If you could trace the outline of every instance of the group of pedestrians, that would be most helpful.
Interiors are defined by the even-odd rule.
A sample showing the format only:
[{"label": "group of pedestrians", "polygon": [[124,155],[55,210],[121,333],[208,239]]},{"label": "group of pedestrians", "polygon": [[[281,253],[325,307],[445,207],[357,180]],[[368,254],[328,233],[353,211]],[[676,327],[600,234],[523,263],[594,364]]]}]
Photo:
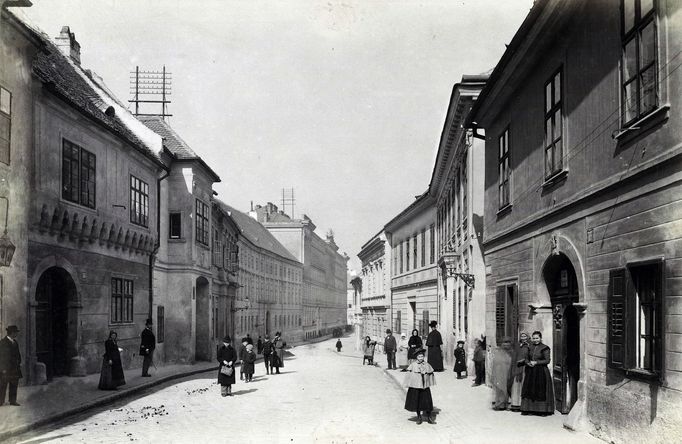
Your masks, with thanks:
[{"label": "group of pedestrians", "polygon": [[280,332],[276,332],[272,341],[266,333],[264,341],[259,335],[255,352],[253,341],[249,334],[242,338],[239,355],[232,345],[230,336],[225,336],[217,354],[217,359],[219,363],[218,376],[218,382],[221,387],[221,397],[232,396],[232,385],[236,384],[235,366],[240,363],[240,379],[247,383],[252,382],[255,371],[255,363],[257,359],[257,354],[262,354],[265,367],[267,374],[280,374],[280,368],[284,366],[284,351],[287,343],[282,340]]}]

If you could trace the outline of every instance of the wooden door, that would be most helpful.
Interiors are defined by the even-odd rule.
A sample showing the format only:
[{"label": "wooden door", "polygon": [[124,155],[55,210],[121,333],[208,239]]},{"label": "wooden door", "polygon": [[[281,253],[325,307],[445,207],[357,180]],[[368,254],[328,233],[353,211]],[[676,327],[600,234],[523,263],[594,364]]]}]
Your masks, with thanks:
[{"label": "wooden door", "polygon": [[565,405],[567,377],[565,345],[566,345],[566,337],[565,326],[563,320],[563,316],[566,306],[565,302],[556,302],[553,306],[553,312],[554,328],[552,352],[553,353],[552,366],[552,376],[554,388],[556,409],[563,413],[567,413]]}]

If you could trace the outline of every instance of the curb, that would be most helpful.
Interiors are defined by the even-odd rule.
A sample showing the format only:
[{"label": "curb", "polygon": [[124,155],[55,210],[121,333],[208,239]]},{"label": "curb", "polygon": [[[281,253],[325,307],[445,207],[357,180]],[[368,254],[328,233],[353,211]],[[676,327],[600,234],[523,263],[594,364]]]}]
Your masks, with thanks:
[{"label": "curb", "polygon": [[32,422],[0,433],[0,441],[3,441],[13,436],[27,432],[35,428],[59,421],[71,416],[81,413],[87,410],[103,406],[127,397],[145,390],[172,380],[206,372],[218,370],[218,366],[214,367],[196,370],[168,375],[120,392],[114,393],[107,397],[83,404],[79,406]]}]

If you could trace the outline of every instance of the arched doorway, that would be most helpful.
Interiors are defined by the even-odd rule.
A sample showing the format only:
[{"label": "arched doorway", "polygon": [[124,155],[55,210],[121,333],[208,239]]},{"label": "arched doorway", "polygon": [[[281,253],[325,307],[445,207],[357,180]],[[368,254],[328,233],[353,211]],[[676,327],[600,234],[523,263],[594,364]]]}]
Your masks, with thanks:
[{"label": "arched doorway", "polygon": [[39,279],[36,289],[36,304],[35,308],[36,330],[36,350],[37,360],[45,364],[48,381],[57,376],[68,375],[70,359],[77,354],[77,291],[74,281],[67,271],[59,267],[51,267],[44,272]]},{"label": "arched doorway", "polygon": [[571,409],[577,400],[578,384],[580,373],[580,329],[578,312],[574,304],[579,301],[579,289],[575,270],[570,260],[563,254],[552,255],[545,264],[543,271],[543,275],[551,301],[553,318],[552,371],[556,404],[556,409],[563,413],[569,413]]},{"label": "arched doorway", "polygon": [[203,277],[199,277],[196,281],[196,324],[195,347],[195,360],[200,361],[210,361],[212,357],[211,354],[210,331],[211,322],[210,321],[210,308],[209,283],[207,279]]}]

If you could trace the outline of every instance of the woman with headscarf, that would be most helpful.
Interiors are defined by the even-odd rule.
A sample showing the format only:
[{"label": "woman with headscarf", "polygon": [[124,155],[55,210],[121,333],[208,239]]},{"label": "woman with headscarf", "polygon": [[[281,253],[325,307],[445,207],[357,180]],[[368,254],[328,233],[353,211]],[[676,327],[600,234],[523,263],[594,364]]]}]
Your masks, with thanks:
[{"label": "woman with headscarf", "polygon": [[401,368],[401,372],[407,371],[408,360],[407,356],[409,348],[408,341],[406,333],[401,333],[400,339],[398,343],[397,364]]},{"label": "woman with headscarf", "polygon": [[373,359],[375,350],[376,342],[371,340],[370,336],[366,336],[365,340],[363,344],[363,366],[367,360],[368,365],[374,365]]},{"label": "woman with headscarf", "polygon": [[538,331],[533,331],[531,338],[531,344],[525,362],[526,366],[522,391],[521,411],[523,415],[534,414],[544,416],[553,414],[555,409],[554,400],[553,384],[548,366],[551,355],[550,348],[546,345],[542,343],[542,334]]},{"label": "woman with headscarf", "polygon": [[230,336],[225,336],[223,339],[223,345],[218,350],[217,355],[217,359],[219,363],[218,382],[221,386],[221,394],[223,397],[228,396],[232,396],[231,389],[231,385],[235,383],[234,365],[237,360],[237,353],[231,344],[231,340]]},{"label": "woman with headscarf", "polygon": [[512,379],[513,377],[510,401],[510,409],[513,411],[519,411],[521,407],[521,395],[524,375],[525,363],[529,348],[528,343],[528,337],[527,333],[523,332],[520,335],[520,339],[514,351],[514,356],[512,360]]},{"label": "woman with headscarf", "polygon": [[121,348],[120,350],[117,344],[117,333],[111,330],[108,338],[105,342],[105,352],[103,356],[103,360],[99,384],[97,388],[104,390],[115,390],[117,387],[126,384],[120,355]]},{"label": "woman with headscarf", "polygon": [[408,365],[416,361],[416,352],[422,349],[423,343],[421,338],[417,329],[413,329],[410,337],[408,341],[408,351],[407,353]]},{"label": "woman with headscarf", "polygon": [[415,352],[416,356],[416,361],[410,364],[407,369],[407,374],[403,385],[408,388],[404,409],[417,413],[417,424],[421,424],[423,420],[422,413],[423,412],[428,423],[435,424],[431,417],[431,413],[433,409],[433,404],[430,387],[436,385],[435,380],[434,369],[429,363],[424,361],[425,351],[420,349]]},{"label": "woman with headscarf", "polygon": [[443,355],[441,347],[443,343],[440,332],[436,328],[438,323],[434,320],[428,324],[431,330],[427,336],[426,345],[428,348],[428,363],[433,367],[434,371],[439,372],[444,370],[443,361]]},{"label": "woman with headscarf", "polygon": [[493,410],[506,410],[508,406],[509,396],[511,389],[511,384],[512,346],[512,341],[511,337],[506,336],[502,338],[501,346],[496,349],[493,359],[492,372],[492,382],[494,393]]}]

